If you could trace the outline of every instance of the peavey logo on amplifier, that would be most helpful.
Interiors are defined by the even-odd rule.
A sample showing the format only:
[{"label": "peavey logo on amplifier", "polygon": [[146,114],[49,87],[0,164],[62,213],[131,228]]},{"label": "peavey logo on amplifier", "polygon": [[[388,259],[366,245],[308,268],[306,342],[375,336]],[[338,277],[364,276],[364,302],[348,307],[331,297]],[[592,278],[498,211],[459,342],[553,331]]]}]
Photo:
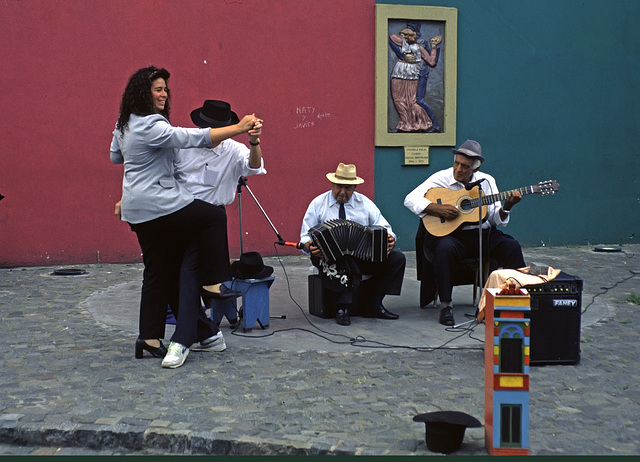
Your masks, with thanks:
[{"label": "peavey logo on amplifier", "polygon": [[578,301],[575,299],[553,299],[553,306],[556,307],[577,307]]}]

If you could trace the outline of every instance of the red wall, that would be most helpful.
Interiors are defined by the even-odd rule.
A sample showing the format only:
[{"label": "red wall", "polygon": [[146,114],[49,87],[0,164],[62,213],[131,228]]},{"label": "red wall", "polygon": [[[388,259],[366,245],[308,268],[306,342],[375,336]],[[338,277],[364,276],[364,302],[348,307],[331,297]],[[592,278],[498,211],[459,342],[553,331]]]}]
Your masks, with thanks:
[{"label": "red wall", "polygon": [[[0,228],[0,267],[108,262],[133,262],[141,256],[135,235],[113,215],[113,207],[121,192],[122,167],[109,162],[109,146],[122,92],[129,76],[139,68],[151,65],[166,67],[171,73],[172,123],[192,127],[188,113],[205,99],[226,99],[240,116],[253,112],[265,121],[261,140],[268,175],[249,178],[249,186],[283,238],[296,242],[304,212],[311,199],[330,187],[325,175],[341,162],[357,164],[358,174],[368,181],[358,189],[373,198],[374,36],[374,0],[345,1],[341,0],[111,0],[103,2],[80,0],[4,0],[0,5],[0,43],[2,95],[0,161]],[[242,195],[244,251],[253,250],[273,256],[276,236],[248,192]],[[237,202],[228,208],[231,257],[238,258],[240,247]],[[280,253],[296,253],[295,249],[278,247]]]}]

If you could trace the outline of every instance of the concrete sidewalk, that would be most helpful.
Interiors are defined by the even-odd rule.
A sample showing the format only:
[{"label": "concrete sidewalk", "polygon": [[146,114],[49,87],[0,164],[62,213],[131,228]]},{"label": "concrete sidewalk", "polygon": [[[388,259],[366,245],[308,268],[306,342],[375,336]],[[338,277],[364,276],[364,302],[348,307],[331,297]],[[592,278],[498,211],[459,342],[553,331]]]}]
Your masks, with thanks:
[{"label": "concrete sidewalk", "polygon": [[[385,298],[386,309],[401,315],[397,321],[353,317],[351,327],[338,326],[333,319],[321,319],[308,313],[307,285],[310,263],[306,257],[265,258],[265,264],[273,266],[275,279],[270,291],[271,317],[268,328],[232,332],[224,319],[222,327],[228,349],[222,353],[192,352],[184,366],[175,370],[162,369],[158,358],[133,359],[133,348],[137,331],[142,265],[78,265],[87,273],[76,276],[54,276],[52,267],[0,269],[0,301],[2,318],[0,400],[0,454],[141,454],[164,453],[215,454],[306,454],[431,455],[424,442],[424,425],[411,421],[415,414],[439,410],[465,411],[484,423],[483,324],[451,329],[438,324],[436,308],[418,309],[418,282],[415,278],[415,254],[409,251],[402,296]],[[525,261],[548,264],[585,280],[582,298],[581,361],[576,365],[533,367],[531,371],[530,454],[639,454],[640,445],[636,440],[640,409],[637,323],[640,319],[640,306],[626,303],[631,293],[640,294],[640,245],[625,245],[620,252],[593,252],[594,247],[524,248]],[[466,322],[475,311],[471,298],[472,286],[459,286],[453,291],[456,323]],[[469,428],[459,454],[485,455],[483,428]]]}]

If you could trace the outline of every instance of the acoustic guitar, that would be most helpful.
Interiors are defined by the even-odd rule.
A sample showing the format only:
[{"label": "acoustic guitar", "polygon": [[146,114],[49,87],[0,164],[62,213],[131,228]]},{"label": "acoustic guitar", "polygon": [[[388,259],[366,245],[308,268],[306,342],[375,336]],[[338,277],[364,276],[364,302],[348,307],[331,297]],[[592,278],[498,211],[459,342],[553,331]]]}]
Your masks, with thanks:
[{"label": "acoustic guitar", "polygon": [[474,188],[470,191],[463,189],[457,191],[446,188],[431,188],[424,196],[433,203],[454,205],[460,213],[454,220],[447,220],[438,216],[426,215],[422,218],[425,227],[430,234],[439,237],[446,236],[466,223],[477,223],[479,218],[478,207],[482,207],[482,220],[486,220],[487,205],[507,199],[510,193],[517,191],[523,196],[529,194],[540,194],[544,195],[553,194],[558,190],[559,185],[554,179],[538,183],[538,184],[486,196],[484,194],[478,199],[478,189]]}]

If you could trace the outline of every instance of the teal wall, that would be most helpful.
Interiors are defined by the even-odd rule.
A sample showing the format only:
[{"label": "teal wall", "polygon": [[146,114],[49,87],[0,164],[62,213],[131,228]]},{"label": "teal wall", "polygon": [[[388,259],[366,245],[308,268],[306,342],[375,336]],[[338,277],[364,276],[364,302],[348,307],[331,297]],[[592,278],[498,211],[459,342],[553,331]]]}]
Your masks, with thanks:
[{"label": "teal wall", "polygon": [[[509,190],[551,179],[559,181],[560,190],[553,196],[527,195],[514,209],[507,231],[526,246],[622,244],[640,240],[639,135],[640,93],[640,0],[477,0],[439,1],[393,1],[381,3],[454,7],[458,10],[457,146],[469,138],[480,141],[486,160],[482,169],[495,177],[501,190]],[[405,195],[432,173],[452,165],[451,147],[435,146],[430,148],[430,166],[403,166],[403,148],[377,147],[375,151],[375,200],[399,236],[398,246],[403,250],[414,250],[414,237],[418,218],[402,205]]]}]

